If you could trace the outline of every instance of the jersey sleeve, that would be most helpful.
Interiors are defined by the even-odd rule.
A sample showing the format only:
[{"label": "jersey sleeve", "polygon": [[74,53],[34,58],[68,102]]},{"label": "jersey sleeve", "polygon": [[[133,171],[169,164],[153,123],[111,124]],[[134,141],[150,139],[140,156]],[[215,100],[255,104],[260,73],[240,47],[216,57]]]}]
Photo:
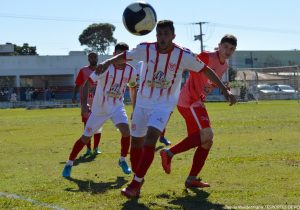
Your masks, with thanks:
[{"label": "jersey sleeve", "polygon": [[78,87],[79,86],[83,85],[84,81],[85,83],[84,77],[84,73],[82,69],[81,68],[76,78],[75,83]]},{"label": "jersey sleeve", "polygon": [[198,72],[199,72],[206,67],[205,63],[198,59],[196,55],[189,51],[184,51],[183,54],[182,59],[182,63],[183,69],[187,69],[191,71]]},{"label": "jersey sleeve", "polygon": [[209,64],[209,54],[206,52],[201,52],[197,57],[204,63],[207,65]]},{"label": "jersey sleeve", "polygon": [[146,59],[146,45],[144,44],[140,44],[135,47],[137,48],[134,48],[131,50],[126,51],[125,55],[125,59],[128,60],[134,60],[145,61]]}]

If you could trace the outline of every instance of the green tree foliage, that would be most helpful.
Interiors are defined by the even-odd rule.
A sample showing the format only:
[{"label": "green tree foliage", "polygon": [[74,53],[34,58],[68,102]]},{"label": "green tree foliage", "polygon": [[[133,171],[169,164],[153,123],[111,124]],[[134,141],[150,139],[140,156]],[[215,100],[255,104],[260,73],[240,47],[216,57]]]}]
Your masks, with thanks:
[{"label": "green tree foliage", "polygon": [[36,51],[36,47],[34,46],[29,46],[29,44],[28,43],[24,43],[23,46],[19,46],[14,44],[14,51],[13,55],[38,55]]},{"label": "green tree foliage", "polygon": [[106,54],[108,47],[112,44],[116,44],[117,40],[113,37],[113,33],[115,30],[115,26],[111,24],[107,23],[101,23],[97,24],[95,23],[93,24],[88,26],[82,33],[79,37],[79,43],[80,41],[81,45],[85,45],[88,46],[88,51],[92,51],[97,52],[100,54]]},{"label": "green tree foliage", "polygon": [[235,81],[235,78],[237,74],[236,70],[235,70],[230,66],[228,70],[229,76],[229,82]]}]

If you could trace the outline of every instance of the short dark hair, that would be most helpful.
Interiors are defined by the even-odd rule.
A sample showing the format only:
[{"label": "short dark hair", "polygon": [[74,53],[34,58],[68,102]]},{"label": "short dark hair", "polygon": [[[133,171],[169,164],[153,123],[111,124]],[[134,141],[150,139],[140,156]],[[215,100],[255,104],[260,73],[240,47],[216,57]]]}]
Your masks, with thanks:
[{"label": "short dark hair", "polygon": [[89,57],[93,55],[99,56],[98,55],[96,52],[89,52],[88,54],[88,58]]},{"label": "short dark hair", "polygon": [[227,34],[223,36],[220,43],[221,43],[221,44],[226,42],[235,46],[236,48],[237,44],[237,39],[234,35],[228,34]]},{"label": "short dark hair", "polygon": [[167,27],[171,29],[172,33],[176,33],[175,32],[173,21],[169,20],[160,20],[157,24],[156,29],[158,28],[162,28]]},{"label": "short dark hair", "polygon": [[129,50],[129,46],[124,42],[120,42],[116,44],[115,47],[115,52],[118,51],[122,51]]}]

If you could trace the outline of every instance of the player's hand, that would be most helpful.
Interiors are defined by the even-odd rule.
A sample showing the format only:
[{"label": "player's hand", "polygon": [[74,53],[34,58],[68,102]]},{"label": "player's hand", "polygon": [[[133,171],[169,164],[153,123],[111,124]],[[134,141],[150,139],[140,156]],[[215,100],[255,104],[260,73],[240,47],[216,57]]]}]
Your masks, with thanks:
[{"label": "player's hand", "polygon": [[104,73],[111,63],[111,62],[109,59],[99,64],[96,68],[95,73],[98,75]]},{"label": "player's hand", "polygon": [[101,74],[103,72],[103,68],[104,68],[102,63],[100,63],[96,68],[95,72],[97,76],[98,75]]},{"label": "player's hand", "polygon": [[84,103],[81,107],[81,115],[84,117],[88,117],[89,113],[89,109],[86,103],[84,106]]},{"label": "player's hand", "polygon": [[230,106],[236,103],[237,102],[236,97],[230,92],[232,91],[227,90],[225,96],[225,97],[227,101],[228,99],[229,103]]}]

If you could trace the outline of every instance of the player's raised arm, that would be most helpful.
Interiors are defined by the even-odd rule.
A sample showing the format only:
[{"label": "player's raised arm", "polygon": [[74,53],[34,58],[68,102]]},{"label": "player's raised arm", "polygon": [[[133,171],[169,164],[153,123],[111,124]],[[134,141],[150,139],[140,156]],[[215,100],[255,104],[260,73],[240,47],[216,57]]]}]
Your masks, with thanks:
[{"label": "player's raised arm", "polygon": [[122,53],[114,56],[113,57],[106,60],[99,64],[96,69],[95,72],[97,75],[101,74],[105,72],[109,66],[109,65],[114,64],[114,65],[123,64],[126,62],[125,52]]},{"label": "player's raised arm", "polygon": [[207,66],[203,69],[203,70],[206,76],[219,87],[222,91],[225,97],[230,103],[229,105],[232,105],[236,103],[236,99],[234,95],[229,91],[223,83],[212,69]]}]

